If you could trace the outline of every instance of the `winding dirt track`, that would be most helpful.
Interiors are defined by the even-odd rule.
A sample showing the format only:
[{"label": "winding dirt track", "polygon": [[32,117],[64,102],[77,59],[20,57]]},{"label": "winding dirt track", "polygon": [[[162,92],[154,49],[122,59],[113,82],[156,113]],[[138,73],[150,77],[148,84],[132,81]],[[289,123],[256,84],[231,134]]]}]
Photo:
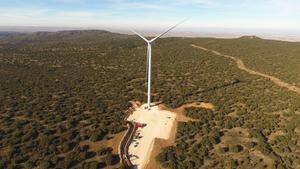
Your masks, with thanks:
[{"label": "winding dirt track", "polygon": [[252,70],[246,67],[242,60],[229,55],[221,54],[220,52],[213,50],[209,49],[199,46],[192,44],[191,45],[192,47],[200,49],[206,51],[212,52],[213,54],[228,58],[229,58],[235,61],[239,69],[243,70],[251,74],[260,76],[266,78],[270,80],[277,85],[281,87],[287,88],[289,90],[294,92],[298,94],[300,94],[300,88],[296,86],[295,86],[283,81],[280,79],[276,77],[272,76],[259,72]]},{"label": "winding dirt track", "polygon": [[130,160],[128,151],[130,143],[132,142],[133,138],[134,135],[136,131],[135,124],[132,122],[127,122],[128,129],[126,134],[120,144],[119,151],[121,158],[121,160],[124,166],[126,166],[126,168],[132,168],[133,166],[133,165]]}]

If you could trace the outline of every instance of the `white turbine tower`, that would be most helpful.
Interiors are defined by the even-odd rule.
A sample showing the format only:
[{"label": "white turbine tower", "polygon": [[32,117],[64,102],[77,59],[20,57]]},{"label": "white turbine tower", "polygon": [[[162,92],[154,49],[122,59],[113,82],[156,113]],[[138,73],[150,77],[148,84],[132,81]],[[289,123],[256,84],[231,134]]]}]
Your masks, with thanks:
[{"label": "white turbine tower", "polygon": [[[166,34],[166,33],[170,31],[185,21],[185,20],[181,22],[170,28],[166,31],[160,34],[156,37],[150,40],[147,39],[138,33],[133,30],[130,30],[137,35],[145,41],[146,41],[147,45],[147,58],[146,73],[146,77],[148,72],[148,88],[147,105],[147,109],[150,110],[151,96],[151,63],[152,51],[151,53],[152,46],[151,46],[154,41],[159,38]],[[148,69],[147,67],[148,65]]]}]

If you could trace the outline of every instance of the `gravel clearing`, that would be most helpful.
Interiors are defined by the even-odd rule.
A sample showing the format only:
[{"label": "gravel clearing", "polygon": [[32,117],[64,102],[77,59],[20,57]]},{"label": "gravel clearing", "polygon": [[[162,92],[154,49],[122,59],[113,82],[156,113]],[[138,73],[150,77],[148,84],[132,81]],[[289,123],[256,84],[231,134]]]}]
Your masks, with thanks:
[{"label": "gravel clearing", "polygon": [[146,126],[137,130],[136,134],[132,143],[130,144],[129,149],[130,159],[133,164],[139,169],[144,168],[149,161],[155,138],[166,139],[170,137],[172,127],[175,123],[176,115],[175,113],[165,110],[161,110],[158,106],[153,106],[149,112],[146,108],[146,104],[145,104],[135,110],[130,116],[129,116],[127,120],[146,124]]}]

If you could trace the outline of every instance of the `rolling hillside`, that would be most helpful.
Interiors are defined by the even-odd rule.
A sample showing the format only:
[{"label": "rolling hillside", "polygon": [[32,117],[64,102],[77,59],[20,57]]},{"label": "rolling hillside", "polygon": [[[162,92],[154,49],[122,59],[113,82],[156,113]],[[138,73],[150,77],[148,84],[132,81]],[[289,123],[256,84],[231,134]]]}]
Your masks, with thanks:
[{"label": "rolling hillside", "polygon": [[[0,36],[0,168],[31,168],[35,167],[46,168],[121,168],[115,146],[126,129],[124,118],[131,106],[130,101],[146,102],[145,72],[146,50],[144,42],[134,36],[124,35],[101,31],[92,30],[90,31],[65,31],[52,33],[46,32]],[[187,38],[166,38],[158,40],[153,49],[153,100],[162,103],[171,108],[175,108],[188,103],[205,102],[213,104],[216,109],[188,108],[184,113],[195,120],[178,124],[176,144],[163,149],[156,159],[162,168],[223,168],[227,167],[254,168],[295,168],[300,166],[300,95],[277,85],[268,79],[239,69],[234,61],[208,51],[195,48],[191,44],[202,46],[240,59],[251,69],[273,76],[300,87],[300,76],[299,43],[264,40],[259,38],[244,37],[237,39]]]}]

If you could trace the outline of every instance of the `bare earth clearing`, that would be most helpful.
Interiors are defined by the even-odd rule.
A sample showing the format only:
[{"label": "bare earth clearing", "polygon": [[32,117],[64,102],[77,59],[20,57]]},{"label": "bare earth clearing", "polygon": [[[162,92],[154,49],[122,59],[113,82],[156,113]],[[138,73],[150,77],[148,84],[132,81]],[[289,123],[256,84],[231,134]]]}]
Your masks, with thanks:
[{"label": "bare earth clearing", "polygon": [[146,104],[139,107],[140,103],[136,103],[132,105],[136,110],[128,117],[127,121],[133,121],[146,124],[146,126],[137,130],[137,133],[134,140],[131,144],[129,148],[130,159],[133,164],[137,166],[137,168],[159,168],[159,165],[156,163],[155,158],[159,153],[162,148],[173,145],[175,142],[177,126],[177,122],[185,122],[192,121],[193,119],[186,117],[184,113],[185,108],[192,107],[196,107],[210,109],[214,109],[214,105],[210,103],[190,103],[174,109],[170,109],[163,105],[153,106],[151,110],[147,111],[145,108]]},{"label": "bare earth clearing", "polygon": [[87,145],[89,145],[91,150],[97,152],[100,148],[105,147],[109,147],[113,148],[113,153],[118,153],[118,144],[121,140],[124,135],[125,135],[125,131],[123,131],[113,136],[113,138],[107,140],[103,140],[94,142],[89,140],[82,141],[80,142],[80,146]]},{"label": "bare earth clearing", "polygon": [[171,130],[171,133],[169,139],[165,140],[166,139],[162,139],[156,138],[154,144],[149,161],[149,162],[146,167],[148,169],[154,169],[163,168],[161,167],[160,167],[159,163],[156,162],[155,157],[160,153],[161,149],[166,147],[174,145],[175,143],[178,122],[183,122],[194,121],[195,119],[190,118],[184,115],[185,108],[194,107],[209,109],[214,110],[215,106],[211,103],[199,102],[193,102],[195,103],[190,103],[186,104],[174,109],[166,107],[165,105],[159,105],[159,108],[163,110],[167,110],[171,112],[175,112],[176,113],[176,117],[175,122]]},{"label": "bare earth clearing", "polygon": [[158,106],[153,106],[149,112],[145,107],[147,105],[143,105],[139,108],[137,108],[135,112],[128,117],[128,121],[132,121],[141,123],[146,124],[146,126],[138,129],[135,136],[133,141],[129,147],[129,153],[131,162],[138,168],[144,168],[150,159],[151,151],[153,147],[155,138],[166,139],[170,137],[172,127],[173,127],[176,116],[176,114],[168,111],[159,109]]},{"label": "bare earth clearing", "polygon": [[186,116],[185,115],[184,113],[185,109],[190,107],[201,108],[213,110],[215,109],[215,106],[211,103],[199,102],[195,102],[193,103],[189,103],[173,109],[171,108],[169,108],[164,105],[159,105],[160,108],[164,110],[169,110],[167,111],[175,112],[177,114],[176,121],[179,122],[186,122],[196,120],[191,118],[190,118]]},{"label": "bare earth clearing", "polygon": [[199,46],[192,44],[191,46],[195,48],[201,49],[202,50],[211,52],[215,54],[216,55],[224,57],[229,58],[235,61],[239,69],[243,70],[251,74],[260,76],[268,79],[275,83],[277,85],[281,87],[287,88],[289,90],[298,93],[296,94],[300,94],[300,88],[296,86],[295,86],[283,81],[280,79],[276,77],[272,76],[259,72],[250,69],[246,67],[242,60],[229,55],[222,54],[217,51],[209,49]]},{"label": "bare earth clearing", "polygon": [[[80,146],[88,145],[92,151],[97,152],[102,148],[105,147],[111,147],[113,149],[112,153],[116,154],[120,153],[118,151],[119,147],[118,147],[120,143],[126,132],[124,131],[115,135],[111,138],[106,140],[97,141],[95,142],[88,140],[82,141],[78,144],[80,144]],[[100,161],[101,157],[97,155],[96,156],[87,160],[86,161],[86,162],[91,161],[95,161],[93,160]],[[108,169],[113,167],[111,167],[109,165]]]}]

